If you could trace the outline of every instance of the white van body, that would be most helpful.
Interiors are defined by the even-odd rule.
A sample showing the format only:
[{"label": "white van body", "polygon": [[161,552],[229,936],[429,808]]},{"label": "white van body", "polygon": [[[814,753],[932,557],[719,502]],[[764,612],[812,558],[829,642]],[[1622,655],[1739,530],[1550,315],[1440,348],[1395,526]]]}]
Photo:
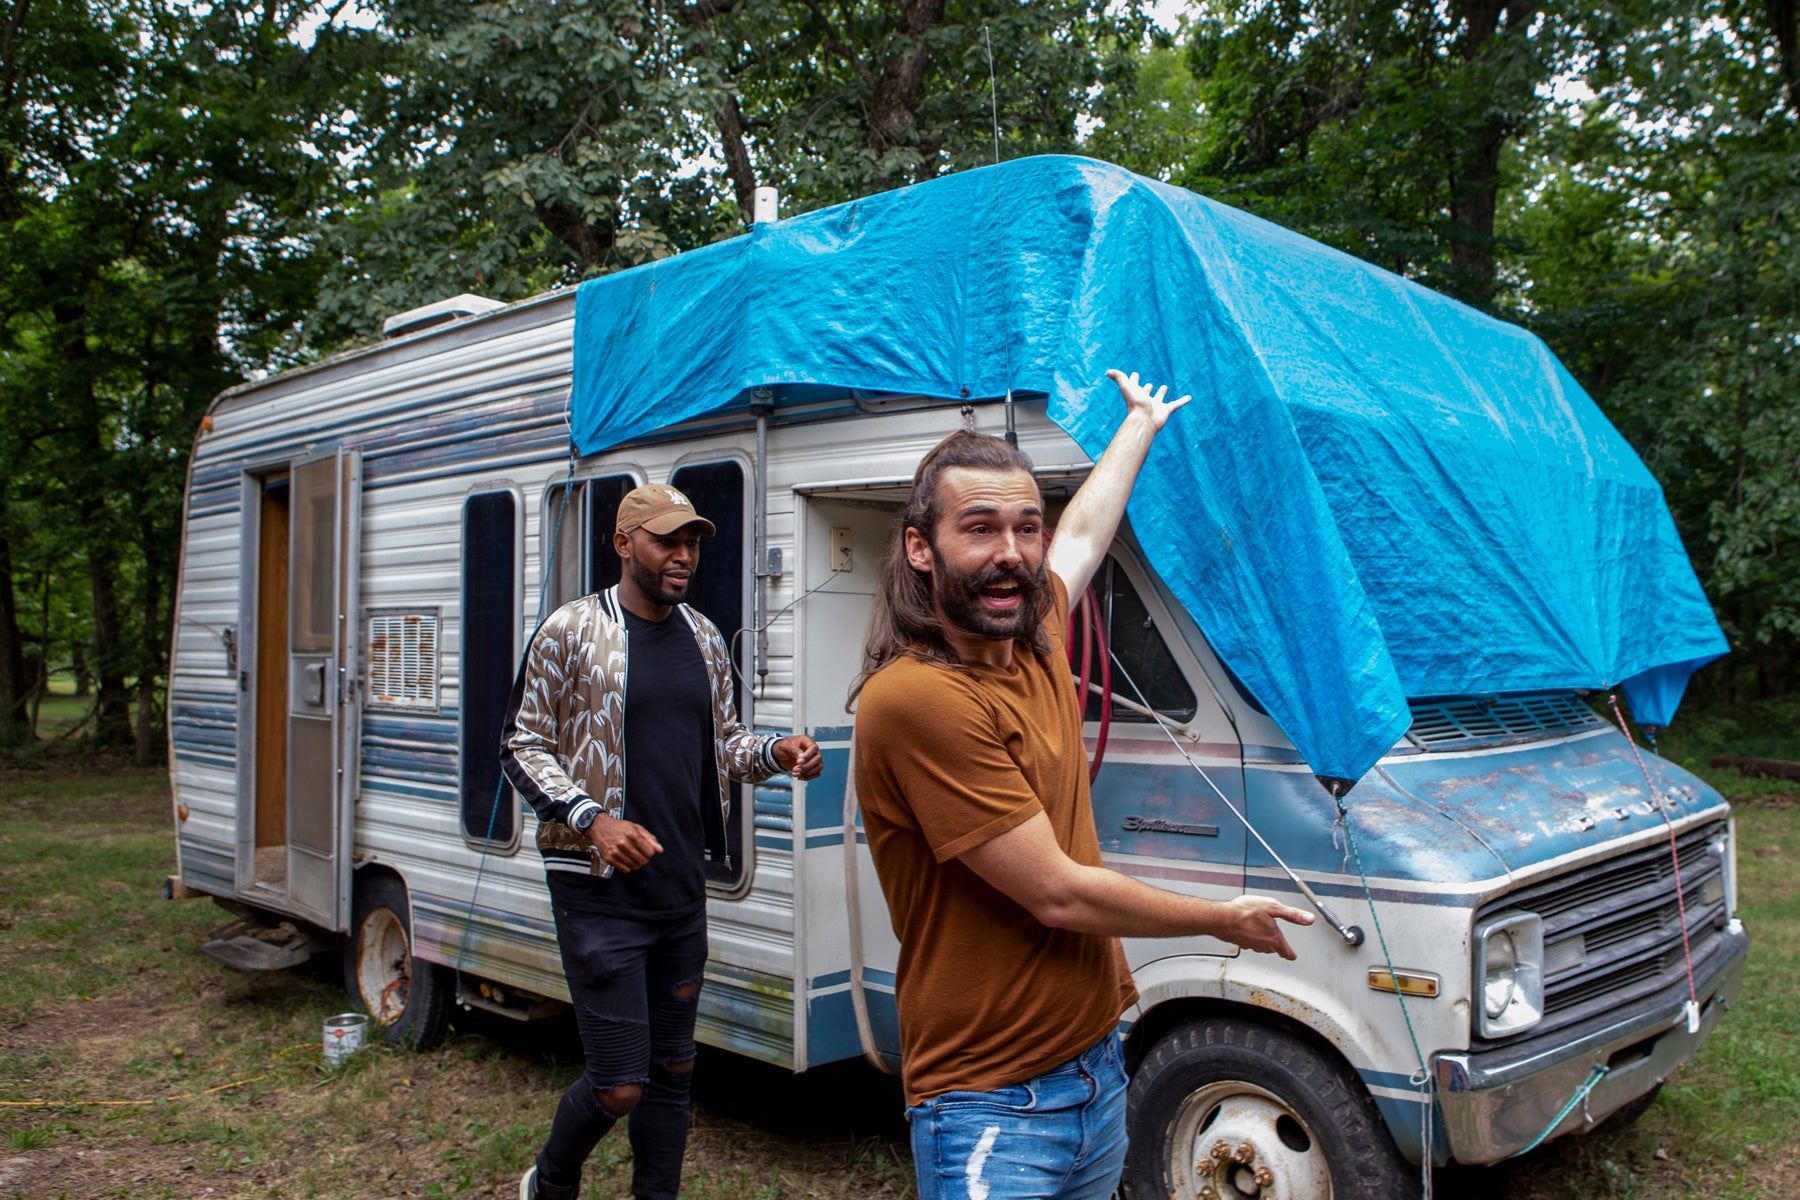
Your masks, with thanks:
[{"label": "white van body", "polygon": [[[418,1041],[457,1002],[529,1017],[567,999],[530,811],[492,788],[499,706],[526,639],[545,611],[599,583],[609,494],[637,482],[680,482],[721,530],[706,546],[698,576],[767,636],[742,635],[740,711],[754,728],[809,731],[826,750],[821,778],[743,788],[709,906],[712,956],[701,1001],[700,1039],[796,1071],[850,1057],[895,1066],[894,937],[848,794],[851,720],[844,699],[858,666],[879,556],[919,458],[961,420],[955,403],[794,391],[572,462],[566,421],[575,294],[566,290],[412,333],[224,392],[210,409],[189,468],[169,700],[179,888],[213,895],[256,923],[292,922],[316,946],[348,937],[352,992]],[[1134,1099],[1132,1193],[1192,1195],[1266,1171],[1274,1195],[1364,1195],[1367,1145],[1389,1160],[1489,1163],[1637,1104],[1705,1037],[1736,989],[1748,941],[1735,919],[1730,814],[1716,792],[1650,754],[1641,770],[1624,738],[1572,693],[1418,701],[1412,734],[1348,795],[1343,813],[1144,565],[1125,534],[1098,582],[1114,649],[1147,697],[1121,682],[1093,797],[1108,864],[1161,886],[1225,899],[1250,889],[1304,904],[1290,878],[1222,801],[1235,805],[1361,942],[1355,946],[1324,920],[1293,935],[1298,962],[1245,954],[1207,938],[1126,941],[1142,1001],[1125,1016],[1131,1061],[1153,1074]],[[1091,465],[1037,404],[1017,405],[1018,435],[1053,506]],[[1002,407],[977,404],[980,427],[999,430]]]}]

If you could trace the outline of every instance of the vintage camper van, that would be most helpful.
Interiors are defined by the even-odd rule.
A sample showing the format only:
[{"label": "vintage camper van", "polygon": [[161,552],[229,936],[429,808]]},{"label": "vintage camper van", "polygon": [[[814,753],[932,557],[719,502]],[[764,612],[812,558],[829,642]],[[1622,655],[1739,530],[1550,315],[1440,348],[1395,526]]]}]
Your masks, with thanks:
[{"label": "vintage camper van", "polygon": [[[573,449],[583,418],[577,292],[563,291],[501,307],[467,296],[395,319],[384,341],[219,396],[195,444],[187,491],[169,720],[179,866],[171,891],[209,894],[240,917],[208,950],[247,969],[281,967],[341,944],[348,992],[398,1040],[428,1047],[459,1005],[531,1019],[567,1000],[530,814],[502,784],[495,753],[505,697],[528,635],[554,605],[616,581],[611,511],[634,484],[671,482],[718,526],[705,548],[693,599],[734,641],[742,671],[738,706],[756,728],[809,731],[827,751],[820,779],[742,787],[709,862],[712,950],[699,1019],[703,1041],[798,1071],[847,1058],[896,1067],[895,940],[860,832],[848,771],[853,719],[846,711],[883,545],[921,454],[966,418],[993,432],[1012,425],[1053,508],[1090,469],[1090,455],[1053,417],[1053,386],[905,392],[812,379],[726,380],[724,403],[696,402],[599,449]],[[1409,697],[1400,736],[1342,796],[1305,755],[1156,566],[1160,550],[1136,511],[1099,574],[1073,642],[1092,647],[1070,670],[1087,681],[1095,816],[1109,865],[1166,887],[1225,899],[1250,889],[1319,907],[1327,918],[1295,933],[1292,964],[1201,938],[1126,942],[1142,1001],[1125,1016],[1133,1083],[1131,1196],[1389,1197],[1419,1187],[1421,1162],[1488,1163],[1643,1106],[1723,1016],[1748,950],[1735,910],[1731,814],[1711,788],[1628,741],[1574,686]],[[1113,168],[1053,159],[1054,168],[1117,182]],[[838,252],[799,217],[809,254]]]}]

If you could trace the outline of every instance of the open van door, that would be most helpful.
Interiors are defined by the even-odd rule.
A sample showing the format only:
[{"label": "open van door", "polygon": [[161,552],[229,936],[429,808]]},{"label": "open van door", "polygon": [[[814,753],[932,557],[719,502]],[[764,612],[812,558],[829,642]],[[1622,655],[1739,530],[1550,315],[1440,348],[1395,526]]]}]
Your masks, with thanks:
[{"label": "open van door", "polygon": [[325,928],[344,929],[348,914],[351,807],[354,801],[356,688],[350,672],[354,664],[354,606],[360,502],[360,455],[355,451],[340,450],[294,465],[290,590],[290,652],[287,765],[287,844],[289,901]]},{"label": "open van door", "polygon": [[258,499],[254,512],[257,563],[254,581],[255,647],[249,690],[255,715],[249,784],[244,790],[240,825],[249,853],[240,857],[239,889],[242,897],[340,932],[347,927],[359,701],[355,679],[361,479],[360,451],[337,449],[258,472],[249,482]]}]

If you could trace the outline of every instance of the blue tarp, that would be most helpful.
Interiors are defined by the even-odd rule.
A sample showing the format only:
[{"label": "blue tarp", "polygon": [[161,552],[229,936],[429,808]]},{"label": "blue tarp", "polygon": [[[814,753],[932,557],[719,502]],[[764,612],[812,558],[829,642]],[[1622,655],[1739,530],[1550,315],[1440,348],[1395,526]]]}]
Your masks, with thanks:
[{"label": "blue tarp", "polygon": [[1653,477],[1538,338],[1380,269],[1224,205],[1089,159],[1020,159],[759,227],[749,235],[583,284],[577,298],[573,416],[576,445],[585,454],[726,405],[758,385],[807,384],[946,397],[1002,395],[1008,388],[1046,393],[1050,417],[1097,458],[1123,411],[1105,370],[1116,365],[1195,396],[1155,443],[1128,510],[1150,561],[1223,658],[1320,774],[1356,780],[1406,731],[1412,697],[1623,685],[1639,720],[1665,725],[1692,670],[1727,649]]}]

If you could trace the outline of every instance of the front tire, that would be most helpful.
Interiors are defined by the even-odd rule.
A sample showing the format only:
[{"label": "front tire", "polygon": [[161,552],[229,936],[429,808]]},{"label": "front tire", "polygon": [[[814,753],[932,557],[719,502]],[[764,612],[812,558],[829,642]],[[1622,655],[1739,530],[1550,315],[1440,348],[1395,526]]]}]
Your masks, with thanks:
[{"label": "front tire", "polygon": [[406,889],[398,879],[382,873],[357,881],[352,924],[344,958],[345,989],[352,1003],[366,1011],[386,1042],[422,1050],[436,1046],[445,1036],[452,1007],[454,983],[447,971],[412,955],[412,927]]},{"label": "front tire", "polygon": [[1128,1200],[1201,1200],[1272,1197],[1282,1200],[1400,1200],[1420,1195],[1419,1171],[1403,1161],[1369,1095],[1345,1064],[1286,1031],[1239,1020],[1215,1018],[1176,1027],[1153,1047],[1132,1078],[1128,1103],[1129,1149],[1122,1183]]}]

